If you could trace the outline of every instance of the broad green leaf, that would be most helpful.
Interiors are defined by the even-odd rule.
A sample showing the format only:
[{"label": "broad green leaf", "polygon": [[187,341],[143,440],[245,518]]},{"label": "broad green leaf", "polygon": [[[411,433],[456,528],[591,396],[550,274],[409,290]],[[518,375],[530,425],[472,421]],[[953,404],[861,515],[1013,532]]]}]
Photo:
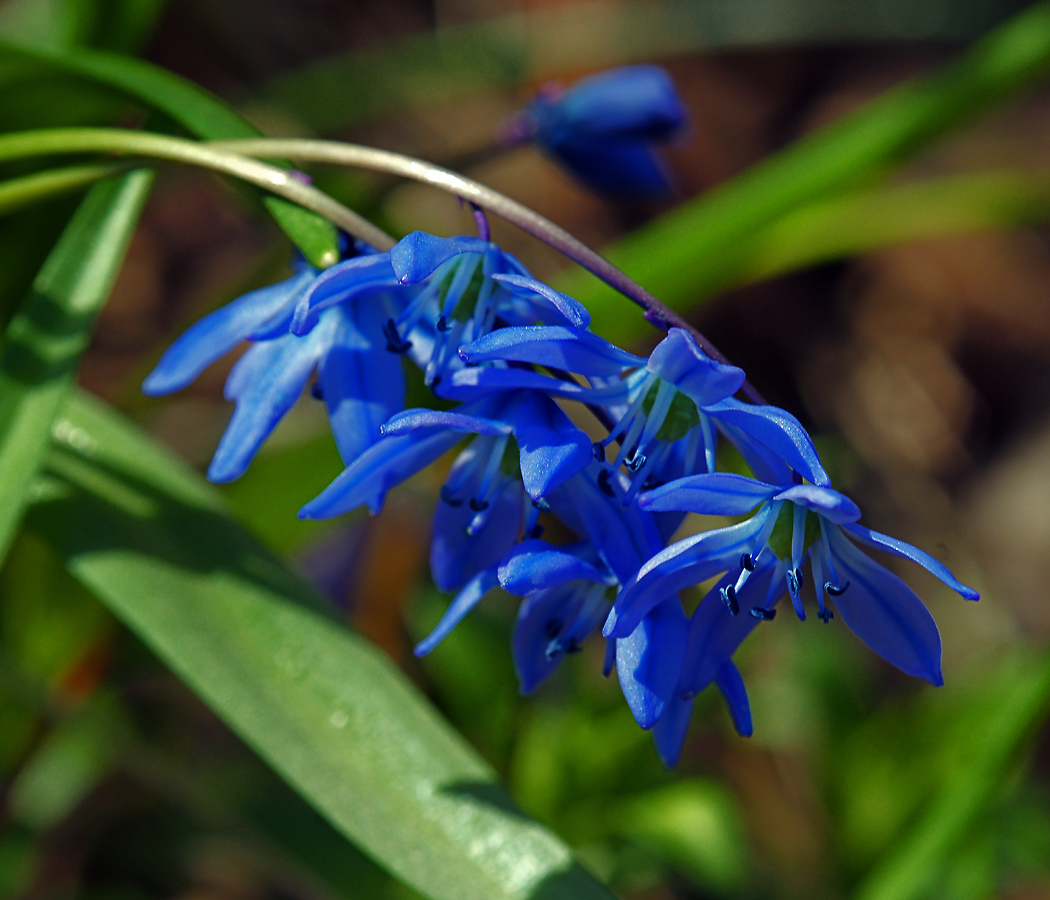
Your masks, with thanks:
[{"label": "broad green leaf", "polygon": [[5,487],[0,495],[0,559],[5,555],[24,508],[25,498],[50,440],[51,425],[73,381],[95,318],[108,297],[153,180],[152,173],[142,170],[96,185],[83,201],[36,279],[31,292],[5,330],[0,356],[0,483]]},{"label": "broad green leaf", "polygon": [[79,395],[67,405],[45,478],[39,481],[29,527],[57,550],[73,575],[92,591],[283,777],[345,835],[409,885],[438,900],[497,900],[501,898],[608,898],[608,892],[577,866],[565,844],[520,812],[497,785],[494,774],[437,715],[402,674],[373,647],[321,613],[323,601],[226,516],[217,493],[198,476],[103,405]]},{"label": "broad green leaf", "polygon": [[[57,52],[38,48],[30,49],[0,42],[0,61],[37,63],[100,83],[163,113],[199,138],[207,140],[259,137],[259,131],[227,105],[206,91],[171,73],[143,61],[100,51],[79,49]],[[326,220],[281,198],[265,197],[264,202],[276,221],[313,264],[324,267],[339,259],[336,229]]]},{"label": "broad green leaf", "polygon": [[[1044,75],[1050,67],[1050,2],[1037,3],[974,45],[965,55],[945,68],[908,82],[888,92],[860,110],[798,142],[719,187],[664,216],[607,249],[608,258],[673,309],[685,310],[733,283],[748,262],[753,238],[780,218],[811,203],[871,184],[939,137]],[[628,341],[639,332],[636,320],[623,314],[623,298],[585,272],[571,272],[558,285],[591,309],[596,331],[613,341]]]},{"label": "broad green leaf", "polygon": [[941,0],[882,0],[878,3],[831,2],[824,0],[735,0],[721,3],[692,0],[620,0],[599,3],[592,1],[534,7],[508,16],[488,17],[411,36],[386,45],[331,57],[274,78],[252,102],[252,108],[272,106],[313,132],[334,131],[356,121],[406,107],[428,105],[495,88],[521,85],[588,69],[731,48],[776,45],[971,39],[1020,6],[1018,0],[953,0],[951,15],[945,15]]}]

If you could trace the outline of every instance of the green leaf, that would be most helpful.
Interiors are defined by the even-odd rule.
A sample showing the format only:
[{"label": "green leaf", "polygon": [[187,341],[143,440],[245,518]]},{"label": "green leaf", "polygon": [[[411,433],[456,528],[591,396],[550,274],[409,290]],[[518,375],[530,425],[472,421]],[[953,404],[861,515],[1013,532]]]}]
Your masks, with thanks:
[{"label": "green leaf", "polygon": [[105,178],[119,173],[128,167],[119,164],[66,167],[0,182],[0,217],[58,195],[79,190],[89,186]]},{"label": "green leaf", "polygon": [[19,522],[27,494],[47,447],[52,423],[70,387],[90,335],[94,319],[108,297],[152,182],[152,173],[142,170],[97,185],[83,201],[36,279],[31,292],[6,329],[0,356],[0,483],[5,486],[0,498],[0,559],[6,552]]},{"label": "green leaf", "polygon": [[[1050,2],[1035,4],[973,46],[965,55],[950,65],[897,87],[858,111],[796,143],[721,186],[666,215],[607,249],[608,258],[673,309],[686,310],[735,282],[748,263],[754,238],[780,218],[814,202],[870,185],[936,139],[1043,75],[1050,67]],[[623,315],[623,298],[585,272],[572,272],[557,285],[589,306],[596,331],[617,343],[638,336],[640,319]]]},{"label": "green leaf", "polygon": [[782,217],[752,237],[741,259],[731,286],[742,285],[828,261],[853,256],[907,241],[992,230],[1050,219],[1050,178],[1037,173],[1015,172],[982,172],[934,179],[867,191],[816,202]]},{"label": "green leaf", "polygon": [[[197,137],[206,140],[259,137],[259,132],[230,107],[206,91],[171,73],[142,61],[100,51],[77,49],[58,52],[37,48],[29,49],[0,42],[0,61],[31,62],[48,66],[110,87],[166,115]],[[264,202],[278,224],[299,247],[310,262],[320,267],[332,265],[339,257],[337,233],[333,225],[323,218],[281,198],[265,197]]]},{"label": "green leaf", "polygon": [[57,550],[72,573],[136,633],[254,749],[340,831],[414,889],[439,900],[497,900],[501,898],[609,898],[607,891],[574,863],[566,845],[514,807],[488,768],[379,651],[318,611],[325,603],[225,515],[219,495],[202,479],[112,411],[78,394],[57,425],[57,441],[28,520],[30,528]]}]

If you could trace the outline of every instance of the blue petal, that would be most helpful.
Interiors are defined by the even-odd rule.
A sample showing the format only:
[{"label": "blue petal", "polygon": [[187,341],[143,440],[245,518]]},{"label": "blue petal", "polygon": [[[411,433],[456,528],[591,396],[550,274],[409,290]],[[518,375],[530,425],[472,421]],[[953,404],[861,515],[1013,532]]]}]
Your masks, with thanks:
[{"label": "blue petal", "polygon": [[706,355],[691,334],[680,328],[672,328],[650,355],[647,365],[648,371],[672,384],[702,407],[707,406],[734,394],[744,382],[745,374],[742,369],[715,361]]},{"label": "blue petal", "polygon": [[616,600],[603,630],[605,637],[622,637],[634,630],[641,618],[666,597],[726,570],[737,563],[742,553],[747,551],[769,514],[769,508],[765,508],[751,518],[739,524],[698,534],[671,545],[648,560],[624,586]]},{"label": "blue petal", "polygon": [[462,439],[462,434],[456,430],[441,428],[392,437],[383,437],[361,454],[319,495],[300,510],[298,518],[309,519],[326,518],[346,513],[365,504],[373,515],[379,512],[387,491],[437,459]]},{"label": "blue petal", "polygon": [[549,398],[537,392],[522,392],[515,413],[514,433],[519,445],[519,461],[523,484],[527,492],[534,500],[538,500],[589,465],[593,458],[592,443],[585,433],[574,426],[562,410]]},{"label": "blue petal", "polygon": [[773,499],[775,501],[786,500],[811,510],[832,523],[839,524],[854,522],[860,518],[861,512],[854,502],[839,492],[830,488],[811,485],[796,485],[777,494]]},{"label": "blue petal", "polygon": [[607,197],[626,200],[655,199],[666,198],[672,191],[672,182],[667,166],[646,143],[631,140],[611,141],[574,137],[558,143],[545,144],[545,149],[560,163],[589,188]]},{"label": "blue petal", "polygon": [[[475,496],[482,478],[487,457],[479,458],[476,447],[473,443],[460,454],[449,473],[446,484],[457,483],[459,496],[456,506],[444,501],[440,502],[435,513],[430,551],[431,572],[436,586],[443,591],[456,590],[481,570],[496,566],[517,541],[524,521],[526,498],[518,480],[502,478],[487,500],[491,506],[481,527],[473,534],[466,530],[478,513],[467,500]],[[463,477],[463,469],[470,473]]]},{"label": "blue petal", "polygon": [[253,345],[241,358],[230,373],[227,384],[227,398],[236,401],[236,407],[208,469],[208,478],[216,482],[228,482],[242,475],[259,448],[285,414],[300,397],[324,347],[320,334],[301,338],[290,334],[280,339]]},{"label": "blue petal", "polygon": [[774,495],[778,488],[747,477],[731,473],[705,473],[678,479],[639,495],[638,504],[644,509],[655,511],[685,511],[703,514],[732,516],[745,514]]},{"label": "blue petal", "polygon": [[558,130],[603,140],[626,138],[646,140],[665,140],[685,124],[686,112],[667,70],[651,64],[613,68],[581,79],[554,102],[541,97],[539,101],[553,106],[557,113],[546,131]]},{"label": "blue petal", "polygon": [[783,589],[770,591],[777,573],[775,564],[768,562],[759,566],[737,594],[739,613],[733,616],[719,595],[721,590],[736,580],[736,571],[725,576],[716,583],[700,602],[691,618],[687,647],[679,689],[688,696],[697,695],[712,683],[724,665],[731,660],[739,647],[757,626],[760,620],[749,614],[752,607],[771,608],[783,593]]},{"label": "blue petal", "polygon": [[522,694],[529,694],[555,671],[565,654],[565,649],[551,647],[555,639],[563,638],[571,640],[574,646],[578,646],[596,626],[603,610],[598,606],[596,617],[594,605],[587,602],[592,586],[585,582],[569,582],[552,588],[532,592],[525,599],[519,609],[512,642],[514,662]]},{"label": "blue petal", "polygon": [[490,244],[478,238],[468,237],[443,238],[421,231],[414,231],[396,244],[390,251],[390,260],[399,284],[417,284],[426,280],[440,265],[453,257],[467,252],[484,253],[489,249]]},{"label": "blue petal", "polygon": [[[363,351],[355,349],[362,334],[355,325],[349,309],[337,308],[323,313],[325,319],[333,319],[338,323],[331,338],[331,345],[321,361],[318,374],[331,428],[344,464],[348,464],[381,437],[381,426],[392,416],[404,408],[405,382],[403,366],[399,357],[383,349]],[[378,306],[363,304],[352,311],[358,320],[357,325],[371,337],[381,332]]]},{"label": "blue petal", "polygon": [[495,567],[481,572],[468,582],[452,601],[441,620],[432,632],[414,648],[415,656],[420,657],[432,651],[477,604],[490,590],[498,586]]},{"label": "blue petal", "polygon": [[513,429],[511,424],[501,420],[475,415],[457,410],[445,411],[422,408],[406,410],[393,416],[381,428],[383,436],[396,436],[410,434],[417,431],[440,427],[455,430],[460,432],[493,435],[510,434]]},{"label": "blue petal", "polygon": [[845,624],[875,652],[907,674],[922,678],[935,685],[943,684],[941,669],[941,643],[935,622],[917,595],[897,576],[864,554],[849,541],[837,526],[824,526],[839,579],[848,581],[849,585],[845,592],[834,598],[834,605]]},{"label": "blue petal", "polygon": [[500,564],[498,571],[500,584],[507,592],[517,596],[523,596],[533,591],[550,588],[574,580],[582,580],[606,584],[607,579],[591,564],[565,547],[555,547],[542,540],[533,539],[518,544],[508,553]]},{"label": "blue petal", "polygon": [[979,593],[958,581],[945,565],[920,549],[890,536],[873,531],[857,524],[848,523],[843,525],[844,529],[856,539],[873,548],[917,563],[967,600],[975,601],[979,600]]},{"label": "blue petal", "polygon": [[337,264],[323,271],[298,298],[289,327],[295,333],[303,333],[311,328],[318,312],[333,305],[348,303],[375,291],[397,287],[399,283],[390,262],[389,254],[384,253],[356,257]]},{"label": "blue petal", "polygon": [[172,344],[142,385],[143,392],[152,396],[162,395],[181,389],[191,382],[206,368],[249,337],[257,327],[279,312],[282,307],[291,303],[301,290],[311,283],[316,274],[316,270],[308,269],[287,280],[246,294],[197,322]]},{"label": "blue petal", "polygon": [[640,565],[663,545],[651,513],[642,510],[632,503],[625,507],[622,501],[627,480],[623,473],[614,473],[611,477],[620,483],[620,492],[617,497],[608,497],[597,484],[597,473],[603,470],[595,463],[551,493],[547,499],[557,516],[581,537],[588,538],[603,561],[621,582],[627,581],[638,569]]},{"label": "blue petal", "polygon": [[560,326],[512,326],[498,329],[460,348],[459,357],[469,364],[497,360],[512,361],[543,365],[585,375],[607,376],[620,373],[625,368],[642,365],[645,361],[621,349],[588,331]]},{"label": "blue petal", "polygon": [[666,767],[673,768],[678,763],[691,719],[694,703],[692,699],[685,700],[675,692],[669,700],[664,713],[652,730],[654,742],[661,759]]},{"label": "blue petal", "polygon": [[676,595],[672,594],[650,610],[630,634],[617,640],[616,655],[616,668],[622,692],[638,724],[644,729],[652,728],[663,715],[668,702],[674,694],[680,675],[685,652],[688,622]]},{"label": "blue petal", "polygon": [[441,381],[436,390],[439,395],[450,400],[468,401],[516,389],[525,389],[541,391],[549,396],[575,400],[585,403],[602,403],[626,397],[629,389],[625,381],[619,380],[612,386],[597,388],[589,388],[576,383],[550,377],[527,369],[515,368],[476,367],[460,369]]},{"label": "blue petal", "polygon": [[820,461],[810,436],[796,418],[780,408],[770,405],[745,404],[732,398],[728,398],[720,402],[706,407],[703,411],[720,422],[737,428],[771,450],[781,459],[810,482],[819,486],[829,486],[830,480]]},{"label": "blue petal", "polygon": [[737,667],[731,661],[724,664],[715,678],[716,683],[724,698],[730,713],[735,729],[741,736],[750,737],[753,732],[751,712],[745,685]]},{"label": "blue petal", "polygon": [[586,328],[590,325],[590,314],[582,304],[570,296],[556,290],[532,277],[511,273],[497,273],[492,276],[494,281],[540,295],[549,303],[569,327]]}]

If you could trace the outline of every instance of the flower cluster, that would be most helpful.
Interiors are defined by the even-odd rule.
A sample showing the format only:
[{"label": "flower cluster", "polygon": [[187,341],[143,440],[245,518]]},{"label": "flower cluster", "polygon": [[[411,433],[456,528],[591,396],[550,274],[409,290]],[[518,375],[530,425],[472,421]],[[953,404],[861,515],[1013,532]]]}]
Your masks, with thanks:
[{"label": "flower cluster", "polygon": [[[427,654],[494,587],[521,598],[513,639],[513,656],[523,692],[531,692],[597,631],[605,638],[605,673],[615,668],[625,699],[641,728],[652,729],[659,753],[668,766],[677,762],[696,694],[712,684],[722,693],[738,732],[751,734],[751,714],[734,653],[751,630],[772,619],[784,594],[801,620],[808,604],[826,624],[837,615],[868,647],[907,673],[940,685],[940,636],[924,604],[903,581],[859,549],[863,546],[913,560],[969,600],[978,596],[922,550],[863,527],[856,504],[832,488],[810,436],[795,417],[780,408],[738,401],[744,371],[709,358],[686,330],[673,328],[646,359],[628,352],[593,334],[583,305],[533,278],[519,261],[486,239],[467,237],[446,239],[416,231],[383,254],[364,246],[323,273],[302,264],[288,281],[244,296],[199,322],[170,348],[143,387],[150,394],[176,391],[244,339],[252,344],[230,372],[225,395],[237,405],[208,473],[217,482],[239,476],[277,422],[309,384],[325,404],[346,469],[299,514],[307,519],[336,516],[363,506],[378,514],[390,489],[461,444],[444,483],[434,520],[430,559],[435,584],[455,595],[439,625],[416,649]],[[405,363],[416,365],[443,408],[405,409]],[[673,540],[689,512],[742,518],[736,524]],[[715,471],[718,441],[734,444],[755,477]],[[603,425],[605,436],[594,443],[565,412],[574,405]],[[689,616],[678,592],[711,579],[718,580]],[[556,519],[573,538],[568,544],[543,540],[544,527]]]}]

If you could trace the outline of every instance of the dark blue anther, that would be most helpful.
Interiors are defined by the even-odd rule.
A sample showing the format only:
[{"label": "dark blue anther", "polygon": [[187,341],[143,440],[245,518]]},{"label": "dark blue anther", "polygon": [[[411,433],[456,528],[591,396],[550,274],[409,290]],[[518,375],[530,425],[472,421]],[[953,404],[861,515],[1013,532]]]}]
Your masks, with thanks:
[{"label": "dark blue anther", "polygon": [[755,567],[754,561],[749,553],[743,553],[740,558],[740,565],[742,569],[746,569],[748,571],[754,571]]},{"label": "dark blue anther", "polygon": [[452,507],[458,507],[462,506],[463,500],[455,497],[450,489],[447,485],[443,485],[440,490],[440,497],[443,502]]},{"label": "dark blue anther", "polygon": [[323,401],[324,399],[323,389],[319,381],[315,380],[312,384],[310,390],[311,396],[316,400]]},{"label": "dark blue anther", "polygon": [[545,498],[539,498],[532,501],[533,506],[543,512],[546,512],[550,510],[550,504]]},{"label": "dark blue anther", "polygon": [[478,512],[482,511],[488,508],[489,502],[475,498],[471,498],[468,504],[471,510]]},{"label": "dark blue anther", "polygon": [[736,616],[739,612],[739,604],[736,595],[736,591],[734,585],[728,585],[720,590],[720,595],[731,615]]},{"label": "dark blue anther", "polygon": [[631,472],[637,472],[645,465],[646,459],[646,455],[637,452],[633,457],[624,463]]},{"label": "dark blue anther", "polygon": [[834,618],[834,613],[826,607],[818,613],[818,617],[827,625],[830,621],[830,620]]},{"label": "dark blue anther", "polygon": [[391,317],[383,327],[383,332],[387,340],[386,350],[398,354],[402,354],[411,348],[412,343],[401,338],[397,330],[394,320]]},{"label": "dark blue anther", "polygon": [[530,539],[538,539],[544,534],[545,530],[544,526],[537,524],[530,531],[527,536]]},{"label": "dark blue anther", "polygon": [[797,597],[800,593],[804,582],[802,573],[800,569],[796,568],[787,572],[787,578],[790,592],[792,596]]},{"label": "dark blue anther", "polygon": [[447,322],[446,317],[443,315],[439,317],[436,325],[438,332],[446,332],[450,330],[450,327]]},{"label": "dark blue anther", "polygon": [[594,442],[592,446],[595,459],[600,462],[605,462],[606,458],[605,446],[600,442]]},{"label": "dark blue anther", "polygon": [[776,613],[776,609],[768,609],[760,607],[752,607],[750,613],[754,618],[765,621],[770,621],[775,618]]},{"label": "dark blue anther", "polygon": [[825,583],[824,588],[828,594],[835,597],[840,596],[846,591],[850,584],[848,580],[844,585],[840,586],[836,585],[829,581]]},{"label": "dark blue anther", "polygon": [[550,619],[544,626],[544,636],[551,640],[557,637],[563,626],[563,621],[558,619]]},{"label": "dark blue anther", "polygon": [[610,482],[610,478],[609,471],[603,468],[600,472],[597,478],[597,482],[599,487],[603,493],[610,497],[615,497],[616,494]]}]

